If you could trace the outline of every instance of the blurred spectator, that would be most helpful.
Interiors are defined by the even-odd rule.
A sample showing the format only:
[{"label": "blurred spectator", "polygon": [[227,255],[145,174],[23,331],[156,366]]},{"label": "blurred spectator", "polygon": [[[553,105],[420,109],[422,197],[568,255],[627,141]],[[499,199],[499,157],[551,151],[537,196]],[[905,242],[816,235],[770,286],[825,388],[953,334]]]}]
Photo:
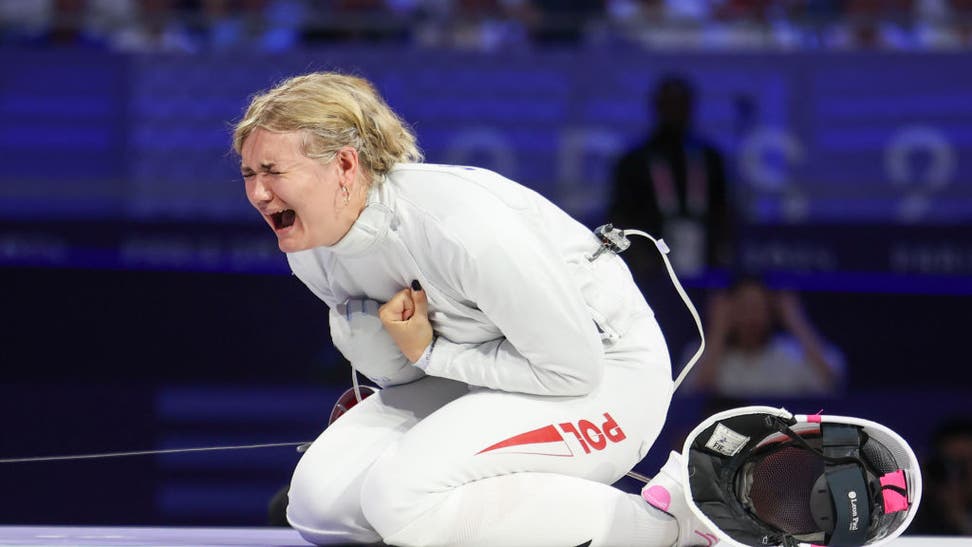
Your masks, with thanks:
[{"label": "blurred spectator", "polygon": [[[692,123],[695,101],[695,90],[689,81],[681,76],[670,75],[661,79],[651,95],[655,116],[655,125],[646,141],[623,155],[615,165],[613,177],[613,192],[607,219],[618,227],[643,229],[658,237],[664,237],[672,250],[671,259],[679,273],[687,275],[699,274],[709,267],[727,266],[731,259],[730,204],[722,155],[717,148],[695,132]],[[626,257],[638,277],[642,277],[654,271],[657,260],[653,250],[645,246],[632,246]]]},{"label": "blurred spectator", "polygon": [[3,26],[5,34],[12,33],[16,31],[27,33],[37,32],[47,24],[50,13],[50,6],[45,2],[38,1],[32,2],[20,2],[0,1],[0,22]]},{"label": "blurred spectator", "polygon": [[604,17],[605,9],[604,0],[531,0],[530,5],[536,14],[531,31],[533,42],[540,44],[575,44],[579,42],[590,24],[595,23]]},{"label": "blurred spectator", "polygon": [[143,53],[153,52],[178,53],[187,53],[196,51],[189,33],[175,12],[172,0],[144,0],[137,3],[138,9],[134,20],[119,31],[115,37],[114,44],[117,49],[124,52]]},{"label": "blurred spectator", "polygon": [[798,0],[608,0],[607,11],[612,22],[626,40],[651,49],[683,50],[690,49],[707,49],[724,50],[786,47],[791,48],[802,44],[802,28],[806,21],[800,20],[799,13],[804,4]]},{"label": "blurred spectator", "polygon": [[251,31],[249,27],[250,17],[246,14],[234,9],[231,5],[231,0],[202,0],[202,15],[199,41],[202,47],[215,50],[234,49],[241,47],[244,42],[248,42]]},{"label": "blurred spectator", "polygon": [[489,51],[524,45],[529,42],[528,27],[533,25],[541,16],[527,0],[457,0],[458,16],[454,22],[456,29],[453,33],[452,46],[462,48]]},{"label": "blurred spectator", "polygon": [[49,24],[51,10],[49,5],[44,2],[18,2],[0,1],[0,37],[4,44],[22,44],[27,36],[42,32]]},{"label": "blurred spectator", "polygon": [[743,278],[725,292],[719,292],[711,296],[707,311],[706,349],[689,379],[691,385],[721,397],[737,398],[830,395],[840,392],[843,382],[843,360],[840,353],[822,340],[808,318],[797,294],[787,291],[772,291],[763,282],[753,278]]},{"label": "blurred spectator", "polygon": [[93,31],[107,39],[114,35],[118,30],[131,24],[136,18],[139,9],[134,0],[87,0],[87,12],[86,17]]},{"label": "blurred spectator", "polygon": [[825,31],[835,23],[840,17],[842,0],[788,0],[771,5],[768,22],[773,37],[772,41],[776,48],[788,50],[796,49],[811,50],[823,47]]},{"label": "blurred spectator", "polygon": [[88,47],[113,42],[123,51],[189,52],[197,49],[285,51],[305,42],[403,42],[412,40],[421,46],[490,51],[540,44],[636,44],[651,50],[858,49],[966,49],[972,46],[972,0],[385,0],[132,0],[0,0],[0,41],[35,46],[65,45]]},{"label": "blurred spectator", "polygon": [[909,0],[849,0],[840,20],[831,30],[826,39],[830,49],[910,49],[914,46],[910,25]]},{"label": "blurred spectator", "polygon": [[648,49],[693,49],[701,47],[704,23],[711,17],[711,3],[703,1],[648,0],[608,0],[606,10],[608,19],[623,42],[637,44]]},{"label": "blurred spectator", "polygon": [[204,26],[201,33],[201,47],[217,51],[245,49],[272,52],[278,52],[292,49],[300,44],[305,13],[305,5],[298,0],[203,0],[202,5]]},{"label": "blurred spectator", "polygon": [[452,1],[426,0],[416,12],[417,20],[415,31],[416,42],[425,47],[447,47],[464,50],[485,51],[507,50],[512,47],[522,47],[529,44],[528,28],[532,26],[540,15],[527,0],[458,0]]},{"label": "blurred spectator", "polygon": [[708,48],[719,49],[752,49],[772,47],[775,43],[775,38],[772,33],[769,23],[770,9],[774,3],[769,0],[724,0],[714,9],[713,20],[707,26],[705,44]]},{"label": "blurred spectator", "polygon": [[925,470],[923,476],[923,498],[914,522],[909,529],[910,533],[937,535],[972,535],[972,421],[967,417],[960,417],[945,422],[938,427],[932,438],[932,452],[925,462]]},{"label": "blurred spectator", "polygon": [[412,12],[418,8],[418,4],[413,0],[334,0],[330,2],[311,2],[308,6],[312,15],[309,20],[314,22],[305,27],[304,38],[308,43],[344,41],[369,42],[406,41],[411,34],[410,21]]},{"label": "blurred spectator", "polygon": [[972,44],[972,0],[915,0],[914,13],[916,19],[915,28],[915,39],[918,46],[924,49],[948,49],[969,48]]},{"label": "blurred spectator", "polygon": [[[39,28],[31,30],[24,29],[20,30],[21,36],[12,38],[11,42],[18,42],[31,47],[44,48],[52,47],[56,48],[99,49],[107,47],[107,42],[90,28],[88,17],[88,2],[84,0],[53,0],[47,4],[45,9],[36,13],[42,17]],[[44,2],[37,2],[35,6],[44,6]],[[19,15],[29,15],[22,10]]]}]

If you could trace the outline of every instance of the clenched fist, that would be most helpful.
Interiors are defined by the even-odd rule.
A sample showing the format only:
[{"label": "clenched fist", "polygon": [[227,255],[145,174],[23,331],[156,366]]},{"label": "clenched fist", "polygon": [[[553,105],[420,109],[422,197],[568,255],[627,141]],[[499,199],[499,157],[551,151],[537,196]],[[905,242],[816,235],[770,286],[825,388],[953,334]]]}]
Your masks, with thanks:
[{"label": "clenched fist", "polygon": [[413,363],[419,360],[427,348],[432,342],[434,335],[432,327],[428,319],[428,303],[426,294],[417,280],[413,280],[410,288],[403,289],[397,293],[386,303],[380,307],[378,311],[379,317],[385,329],[405,356]]}]

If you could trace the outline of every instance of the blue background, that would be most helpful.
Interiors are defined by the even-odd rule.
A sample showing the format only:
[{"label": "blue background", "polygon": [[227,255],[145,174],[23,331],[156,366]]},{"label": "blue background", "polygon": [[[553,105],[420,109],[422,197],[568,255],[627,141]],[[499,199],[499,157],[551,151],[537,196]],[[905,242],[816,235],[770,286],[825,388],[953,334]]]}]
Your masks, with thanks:
[{"label": "blue background", "polygon": [[[847,395],[825,399],[759,401],[803,413],[824,411],[873,418],[904,434],[922,455],[932,428],[943,417],[968,413],[967,329],[972,292],[972,71],[972,55],[911,53],[667,54],[611,50],[545,50],[492,55],[372,46],[322,48],[275,56],[250,54],[181,56],[0,49],[0,285],[0,360],[4,381],[0,388],[0,457],[265,442],[310,440],[322,428],[335,397],[348,385],[348,370],[328,340],[325,308],[290,274],[274,240],[247,205],[230,142],[231,122],[241,116],[249,95],[286,76],[317,69],[338,69],[370,77],[397,111],[413,125],[429,161],[487,166],[537,189],[592,227],[604,222],[611,164],[618,154],[642,138],[651,122],[646,94],[660,76],[676,70],[692,77],[700,92],[696,126],[725,150],[734,197],[741,213],[739,262],[768,272],[774,285],[799,289],[820,332],[846,353],[849,374]],[[0,521],[13,523],[262,524],[268,498],[286,482],[298,455],[289,448],[261,451],[0,467]],[[650,474],[707,408],[700,397],[678,394],[663,438],[639,469]],[[675,355],[692,340],[693,324],[676,299],[649,294]],[[712,271],[685,280],[700,305],[706,289],[725,283],[726,272]]]},{"label": "blue background", "polygon": [[[663,55],[609,50],[542,50],[509,56],[437,51],[345,47],[279,56],[248,55],[244,62],[231,55],[166,56],[2,50],[0,60],[8,68],[0,92],[0,153],[7,159],[0,175],[1,260],[8,263],[232,271],[286,271],[269,238],[228,237],[221,226],[252,223],[229,140],[231,122],[241,116],[248,96],[288,75],[316,69],[338,69],[370,77],[397,111],[414,126],[428,161],[479,165],[497,170],[540,191],[589,224],[603,222],[613,159],[644,135],[651,121],[646,93],[660,76],[676,71],[689,75],[700,91],[697,126],[726,152],[734,197],[747,235],[739,251],[744,267],[792,272],[867,272],[900,276],[939,276],[929,279],[874,278],[897,291],[972,292],[972,239],[966,225],[972,216],[972,168],[967,160],[972,143],[972,77],[969,54],[849,53]],[[205,225],[208,237],[189,242],[178,236],[179,227],[147,228],[160,223]],[[97,223],[126,224],[123,230],[97,231]],[[37,220],[61,222],[39,227]],[[812,228],[830,227],[824,236]]]}]

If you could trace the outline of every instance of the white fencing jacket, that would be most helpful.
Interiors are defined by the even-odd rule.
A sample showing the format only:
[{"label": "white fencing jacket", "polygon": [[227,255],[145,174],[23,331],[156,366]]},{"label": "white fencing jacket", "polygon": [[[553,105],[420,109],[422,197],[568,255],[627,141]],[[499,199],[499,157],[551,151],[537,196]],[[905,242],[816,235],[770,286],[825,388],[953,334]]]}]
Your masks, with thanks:
[{"label": "white fencing jacket", "polygon": [[652,313],[620,257],[605,252],[593,262],[588,259],[600,245],[596,235],[539,194],[491,171],[476,168],[423,164],[400,164],[370,190],[366,206],[348,233],[337,244],[288,254],[288,261],[295,275],[329,306],[332,341],[359,371],[383,386],[409,382],[424,374],[403,356],[377,321],[375,301],[382,304],[417,278],[427,295],[435,342],[423,358],[424,373],[500,390],[545,395],[581,395],[598,384],[611,342],[624,335],[636,316]]}]

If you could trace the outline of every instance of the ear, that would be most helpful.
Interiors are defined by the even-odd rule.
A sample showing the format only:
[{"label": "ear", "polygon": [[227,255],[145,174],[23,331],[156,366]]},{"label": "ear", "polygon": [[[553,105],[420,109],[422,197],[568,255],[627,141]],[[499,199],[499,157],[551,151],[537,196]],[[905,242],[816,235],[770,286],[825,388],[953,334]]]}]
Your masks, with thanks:
[{"label": "ear", "polygon": [[352,188],[358,174],[359,168],[359,159],[357,150],[350,146],[345,146],[338,150],[335,160],[335,165],[339,171],[339,177],[342,184]]}]

